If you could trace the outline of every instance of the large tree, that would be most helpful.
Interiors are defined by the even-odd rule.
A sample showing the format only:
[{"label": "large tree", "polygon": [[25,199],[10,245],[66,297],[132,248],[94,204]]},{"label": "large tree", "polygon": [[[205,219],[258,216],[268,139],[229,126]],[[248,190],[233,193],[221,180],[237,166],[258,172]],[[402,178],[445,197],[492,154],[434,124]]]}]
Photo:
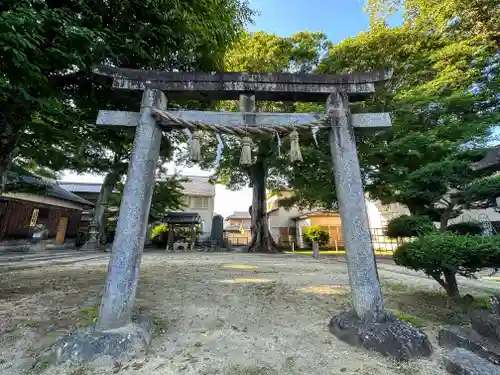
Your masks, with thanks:
[{"label": "large tree", "polygon": [[[336,73],[371,70],[388,67],[394,68],[394,78],[371,99],[352,107],[352,111],[392,111],[393,129],[373,136],[360,137],[358,144],[360,159],[366,187],[371,196],[385,203],[399,202],[407,206],[415,214],[429,214],[445,228],[448,220],[459,213],[463,206],[455,193],[461,191],[480,175],[469,170],[468,165],[480,157],[477,148],[482,148],[490,127],[498,121],[498,75],[494,72],[498,58],[495,47],[496,39],[486,32],[479,38],[466,30],[472,27],[469,22],[462,24],[450,15],[460,13],[459,7],[455,12],[448,9],[434,8],[432,12],[417,12],[405,6],[408,11],[406,23],[400,27],[389,28],[375,17],[370,30],[331,46],[328,57],[323,60],[317,72],[324,73]],[[324,184],[313,176],[319,171],[314,170],[314,174],[305,171],[302,180],[307,179],[307,186],[295,185],[296,190],[305,191],[311,200],[314,196],[314,187],[324,189]],[[422,0],[422,5],[439,4]],[[430,14],[435,16],[432,22],[426,19]],[[411,1],[412,6],[420,1]],[[325,158],[328,152],[324,149]]]},{"label": "large tree", "polygon": [[[246,250],[250,252],[274,252],[279,251],[269,231],[266,206],[266,188],[275,186],[281,182],[276,169],[280,168],[286,156],[286,140],[283,144],[281,159],[278,154],[276,138],[253,138],[253,163],[248,169],[239,165],[241,146],[239,140],[229,136],[223,136],[224,147],[221,162],[216,172],[219,182],[234,190],[251,185],[253,192],[252,204],[250,210],[252,221],[251,225],[252,239]],[[323,33],[299,32],[290,37],[282,37],[260,31],[255,33],[244,33],[241,38],[226,55],[226,71],[255,72],[310,72],[319,62],[321,54],[327,45],[326,37]],[[257,111],[280,112],[287,111],[291,112],[295,111],[295,103],[256,102]],[[205,158],[201,165],[206,168],[214,167],[213,163],[216,145],[212,140],[206,149]],[[236,102],[220,104],[224,109],[238,111],[240,109]]]},{"label": "large tree", "polygon": [[6,0],[0,6],[0,98],[2,105],[0,133],[0,177],[3,185],[7,169],[15,156],[57,169],[65,167],[66,160],[76,157],[80,149],[71,142],[79,134],[81,127],[95,120],[96,110],[100,108],[136,109],[139,101],[135,95],[125,92],[112,92],[109,79],[94,77],[91,72],[92,65],[105,64],[131,68],[179,70],[213,70],[221,66],[225,50],[238,35],[251,13],[245,3],[238,0],[178,1],[97,1],[71,0],[66,2],[34,0]]},{"label": "large tree", "polygon": [[[185,207],[184,199],[185,197],[183,183],[188,182],[188,178],[177,175],[166,176],[165,171],[158,169],[156,175],[156,179],[153,191],[151,206],[148,219],[148,223],[160,222],[168,212],[181,210]],[[119,208],[123,194],[124,184],[120,181],[116,186],[115,192],[109,196],[109,208],[114,208],[108,212],[108,222],[110,218],[114,221],[117,219],[119,211],[115,208]]]}]

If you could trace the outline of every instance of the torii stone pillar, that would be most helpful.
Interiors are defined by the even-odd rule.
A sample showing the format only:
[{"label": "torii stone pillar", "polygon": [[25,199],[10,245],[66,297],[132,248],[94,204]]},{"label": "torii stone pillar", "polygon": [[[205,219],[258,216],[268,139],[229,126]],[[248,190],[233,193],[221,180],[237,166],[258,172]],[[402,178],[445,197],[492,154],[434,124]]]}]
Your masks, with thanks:
[{"label": "torii stone pillar", "polygon": [[98,322],[96,326],[87,327],[62,338],[56,345],[54,359],[57,365],[68,361],[87,362],[102,356],[109,356],[116,359],[135,354],[151,342],[152,326],[152,319],[139,316],[132,316],[139,275],[140,262],[144,244],[156,170],[159,157],[162,134],[153,114],[153,108],[166,109],[167,99],[161,90],[146,88],[143,93],[140,113],[138,119],[130,164],[120,209],[115,238],[109,263],[105,290],[101,303]]},{"label": "torii stone pillar", "polygon": [[347,264],[351,290],[351,296],[353,307],[359,317],[364,320],[378,317],[383,311],[383,302],[372,242],[362,180],[356,146],[356,141],[351,119],[347,94],[340,92],[330,94],[326,104],[327,110],[334,110],[329,132],[330,140],[330,147],[334,169],[335,183],[342,225],[342,233],[346,250]]},{"label": "torii stone pillar", "polygon": [[407,360],[414,357],[429,356],[432,351],[431,343],[423,332],[385,311],[372,243],[359,162],[357,154],[355,135],[348,104],[348,97],[345,92],[337,91],[328,96],[327,109],[333,112],[329,132],[330,146],[333,164],[337,197],[339,204],[351,292],[353,312],[345,312],[333,317],[329,325],[330,331],[341,340],[353,345],[358,345],[401,360]]},{"label": "torii stone pillar", "polygon": [[108,274],[105,291],[101,302],[98,325],[102,329],[112,329],[121,327],[131,322],[132,313],[139,276],[140,260],[144,244],[156,170],[159,157],[162,133],[153,115],[152,108],[165,109],[167,105],[167,99],[161,90],[146,89],[143,94],[140,116],[137,127],[129,169],[120,208],[120,212],[111,257],[108,268]]}]

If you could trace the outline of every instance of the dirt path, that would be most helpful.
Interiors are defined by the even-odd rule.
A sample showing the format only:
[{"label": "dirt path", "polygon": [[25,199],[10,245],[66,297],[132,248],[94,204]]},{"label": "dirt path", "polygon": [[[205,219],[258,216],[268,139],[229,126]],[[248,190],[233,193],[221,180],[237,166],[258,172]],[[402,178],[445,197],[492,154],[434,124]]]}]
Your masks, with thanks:
[{"label": "dirt path", "polygon": [[[45,359],[53,342],[76,327],[89,324],[95,317],[107,266],[107,255],[91,259],[81,259],[76,262],[21,269],[0,266],[0,311],[3,318],[0,324],[0,374],[147,374],[253,375],[336,374],[433,375],[444,374],[432,359],[401,365],[379,356],[344,344],[328,332],[327,325],[331,316],[348,306],[348,280],[346,266],[340,259],[315,259],[291,255],[272,255],[224,253],[147,254],[143,257],[137,303],[139,310],[155,317],[155,333],[151,349],[145,358],[127,363],[116,363],[113,370],[77,368],[62,370],[49,369]],[[442,299],[434,290],[433,281],[409,274],[403,275],[398,267],[382,264],[380,274],[388,308],[409,313],[418,311],[430,337],[434,339],[436,319],[442,319],[443,312],[435,309]],[[444,312],[454,316],[457,312],[450,308]],[[474,286],[475,293],[481,292]]]}]

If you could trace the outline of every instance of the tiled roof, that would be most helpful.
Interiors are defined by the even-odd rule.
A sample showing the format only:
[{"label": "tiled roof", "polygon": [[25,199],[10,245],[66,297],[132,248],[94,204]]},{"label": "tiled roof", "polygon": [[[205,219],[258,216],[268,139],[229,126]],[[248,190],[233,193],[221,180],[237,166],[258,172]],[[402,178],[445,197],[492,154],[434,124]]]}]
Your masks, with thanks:
[{"label": "tiled roof", "polygon": [[251,219],[249,212],[243,211],[235,211],[235,212],[227,217],[226,220],[235,219]]},{"label": "tiled roof", "polygon": [[290,218],[291,220],[295,220],[300,218],[318,213],[331,214],[337,214],[340,212],[333,210],[310,210],[312,211],[307,211],[303,212],[299,215],[295,217]]},{"label": "tiled roof", "polygon": [[183,183],[184,191],[184,195],[192,195],[211,196],[215,196],[215,186],[209,182],[209,177],[201,176],[180,176],[185,177],[191,180]]},{"label": "tiled roof", "polygon": [[59,181],[58,184],[60,187],[71,192],[78,193],[100,193],[100,191],[102,184],[100,183],[87,183],[69,182]]},{"label": "tiled roof", "polygon": [[80,204],[86,206],[94,206],[94,204],[66,190],[60,186],[56,183],[40,178],[33,174],[21,168],[12,168],[11,173],[13,175],[17,178],[21,180],[20,184],[24,184],[32,186],[37,186],[44,190],[44,194],[51,197]]},{"label": "tiled roof", "polygon": [[[199,176],[179,176],[181,177],[185,177],[190,180],[182,183],[184,190],[184,195],[212,196],[215,196],[215,186],[209,182],[209,177]],[[58,184],[63,188],[69,191],[76,193],[99,193],[101,188],[102,183],[89,183],[69,182],[59,181]]]},{"label": "tiled roof", "polygon": [[166,214],[162,221],[169,224],[193,224],[200,223],[201,219],[198,213],[182,212],[170,212]]}]

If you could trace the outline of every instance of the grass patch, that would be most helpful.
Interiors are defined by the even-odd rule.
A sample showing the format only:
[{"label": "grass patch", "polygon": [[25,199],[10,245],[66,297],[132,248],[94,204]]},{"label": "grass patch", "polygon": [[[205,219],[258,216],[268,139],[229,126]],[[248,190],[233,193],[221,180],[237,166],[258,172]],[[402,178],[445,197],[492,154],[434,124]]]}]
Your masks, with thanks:
[{"label": "grass patch", "polygon": [[487,310],[490,312],[492,312],[491,303],[490,305],[489,298],[484,296],[478,296],[480,297],[475,297],[471,304],[472,308],[479,310]]},{"label": "grass patch", "polygon": [[61,334],[60,332],[56,331],[47,331],[45,334],[45,336],[50,337],[56,338],[60,336]]},{"label": "grass patch", "polygon": [[399,318],[399,319],[407,322],[413,325],[418,328],[423,328],[426,324],[426,322],[422,319],[416,316],[411,315],[400,311],[392,311],[395,316]]},{"label": "grass patch", "polygon": [[93,324],[93,323],[97,322],[98,319],[99,309],[97,305],[95,306],[90,306],[82,308],[78,311],[78,314],[81,319],[81,323],[86,326]]},{"label": "grass patch", "polygon": [[382,286],[385,300],[388,308],[403,315],[400,316],[396,314],[400,319],[407,321],[417,326],[414,322],[408,319],[417,318],[417,324],[431,323],[438,324],[459,324],[467,320],[467,316],[471,309],[489,309],[488,297],[482,296],[474,296],[474,300],[468,302],[464,299],[456,300],[449,298],[444,292],[438,291],[427,291],[415,288],[403,286],[400,284],[384,283]]}]

